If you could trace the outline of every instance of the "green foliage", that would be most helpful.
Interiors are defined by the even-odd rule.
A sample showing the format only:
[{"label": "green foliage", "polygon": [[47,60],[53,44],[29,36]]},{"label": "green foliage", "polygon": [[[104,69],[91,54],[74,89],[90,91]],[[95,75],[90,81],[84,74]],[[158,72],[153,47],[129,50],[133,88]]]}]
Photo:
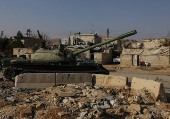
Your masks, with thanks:
[{"label": "green foliage", "polygon": [[5,31],[1,31],[0,39],[1,38],[3,38],[4,32]]},{"label": "green foliage", "polygon": [[0,38],[0,52],[4,52],[6,49],[9,43],[10,43],[10,39],[9,39],[5,37],[4,38]]},{"label": "green foliage", "polygon": [[21,40],[23,37],[23,35],[21,31],[18,31],[17,35],[13,37],[16,39],[17,39]]},{"label": "green foliage", "polygon": [[11,44],[13,48],[24,48],[24,45],[22,41],[18,39],[16,39],[16,40],[11,43],[13,44]]},{"label": "green foliage", "polygon": [[13,48],[23,48],[24,46],[24,45],[20,39],[15,39],[15,40],[7,38],[8,37],[3,37],[5,38],[0,38],[0,52],[5,52],[5,54],[9,56],[10,54],[10,57],[13,53]]},{"label": "green foliage", "polygon": [[40,30],[37,30],[38,36],[40,40],[43,40],[43,38],[39,31]]}]

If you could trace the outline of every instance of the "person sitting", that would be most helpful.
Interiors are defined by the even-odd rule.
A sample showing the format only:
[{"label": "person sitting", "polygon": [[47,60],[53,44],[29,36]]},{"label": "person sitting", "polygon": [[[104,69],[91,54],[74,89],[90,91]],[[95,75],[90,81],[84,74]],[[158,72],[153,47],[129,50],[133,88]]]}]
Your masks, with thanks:
[{"label": "person sitting", "polygon": [[140,66],[143,66],[143,61],[141,59],[140,64]]},{"label": "person sitting", "polygon": [[149,64],[146,60],[145,65],[146,67],[150,65]]}]

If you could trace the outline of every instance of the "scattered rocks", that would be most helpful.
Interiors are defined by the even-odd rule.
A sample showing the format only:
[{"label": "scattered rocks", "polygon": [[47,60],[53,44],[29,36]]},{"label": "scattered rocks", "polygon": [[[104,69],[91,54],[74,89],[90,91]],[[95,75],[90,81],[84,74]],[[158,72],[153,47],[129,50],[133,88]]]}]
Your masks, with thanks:
[{"label": "scattered rocks", "polygon": [[145,108],[143,111],[144,114],[149,114],[150,113],[148,109]]},{"label": "scattered rocks", "polygon": [[60,117],[66,115],[70,115],[70,112],[58,112],[58,114]]},{"label": "scattered rocks", "polygon": [[25,100],[26,103],[31,103],[32,101],[32,100],[28,98],[28,99]]},{"label": "scattered rocks", "polygon": [[[91,86],[90,82],[87,82],[83,84],[69,84],[61,86],[54,87],[50,87],[46,89],[42,90],[38,90],[34,89],[33,90],[23,89],[17,89],[11,88],[7,89],[3,89],[0,92],[0,116],[7,115],[11,116],[14,118],[56,118],[73,118],[82,119],[103,118],[123,118],[127,119],[140,118],[144,118],[148,119],[155,118],[165,118],[169,117],[170,104],[158,102],[153,102],[151,93],[144,89],[140,91],[136,92],[131,90],[129,86],[111,88],[105,87],[101,87]],[[13,107],[10,110],[9,107]]]},{"label": "scattered rocks", "polygon": [[45,108],[45,104],[40,102],[37,104],[36,105],[36,110],[39,110]]},{"label": "scattered rocks", "polygon": [[86,110],[85,112],[81,112],[80,115],[80,117],[84,118],[83,117],[88,113]]},{"label": "scattered rocks", "polygon": [[128,110],[132,111],[133,110],[137,111],[138,112],[142,111],[141,110],[141,108],[139,104],[131,104],[128,108]]},{"label": "scattered rocks", "polygon": [[119,102],[116,98],[115,100],[110,100],[110,104],[114,107],[118,107],[120,103]]}]

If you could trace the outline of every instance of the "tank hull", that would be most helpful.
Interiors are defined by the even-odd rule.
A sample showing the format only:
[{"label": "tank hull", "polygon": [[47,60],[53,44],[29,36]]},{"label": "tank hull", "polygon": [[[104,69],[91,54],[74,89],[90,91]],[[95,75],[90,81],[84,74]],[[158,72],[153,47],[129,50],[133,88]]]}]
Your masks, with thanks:
[{"label": "tank hull", "polygon": [[21,61],[12,61],[9,66],[7,66],[4,70],[4,77],[8,79],[13,80],[16,75],[23,73],[85,73],[104,74],[108,75],[109,73],[110,72],[101,65],[102,64],[91,62],[77,62],[69,64],[65,64],[64,62],[60,63],[56,62],[40,61],[23,60]]}]

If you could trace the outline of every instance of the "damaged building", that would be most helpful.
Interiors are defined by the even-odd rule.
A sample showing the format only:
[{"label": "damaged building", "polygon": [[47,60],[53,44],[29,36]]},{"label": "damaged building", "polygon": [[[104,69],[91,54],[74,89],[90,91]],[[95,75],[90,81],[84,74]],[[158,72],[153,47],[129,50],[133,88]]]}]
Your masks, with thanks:
[{"label": "damaged building", "polygon": [[165,38],[155,38],[150,39],[144,39],[144,45],[143,49],[123,49],[122,53],[120,59],[121,57],[121,65],[126,66],[138,66],[140,61],[141,60],[145,62],[149,62],[150,66],[170,66],[170,53],[169,46],[165,46],[167,45],[165,44],[167,39]]}]

